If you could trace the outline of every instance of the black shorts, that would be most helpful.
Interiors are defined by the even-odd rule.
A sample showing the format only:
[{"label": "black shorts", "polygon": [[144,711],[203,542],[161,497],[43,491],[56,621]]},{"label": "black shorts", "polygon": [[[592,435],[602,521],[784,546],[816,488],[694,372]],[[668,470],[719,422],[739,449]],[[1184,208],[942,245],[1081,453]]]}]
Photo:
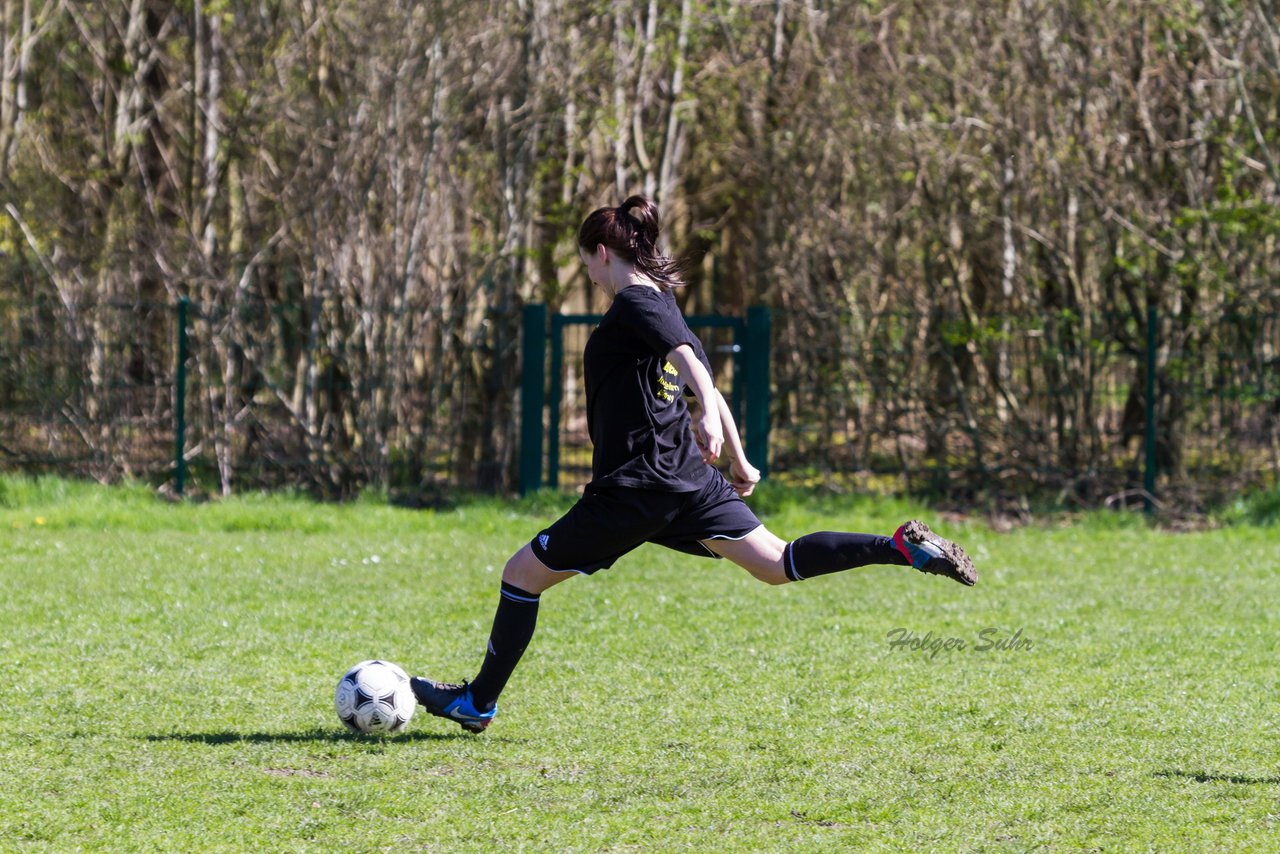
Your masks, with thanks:
[{"label": "black shorts", "polygon": [[700,556],[719,557],[699,541],[710,539],[741,539],[761,525],[759,520],[718,471],[713,471],[706,484],[700,491],[676,493],[625,487],[588,487],[579,501],[562,517],[532,540],[530,545],[536,557],[549,569],[589,574],[608,567],[625,554],[646,542]]}]

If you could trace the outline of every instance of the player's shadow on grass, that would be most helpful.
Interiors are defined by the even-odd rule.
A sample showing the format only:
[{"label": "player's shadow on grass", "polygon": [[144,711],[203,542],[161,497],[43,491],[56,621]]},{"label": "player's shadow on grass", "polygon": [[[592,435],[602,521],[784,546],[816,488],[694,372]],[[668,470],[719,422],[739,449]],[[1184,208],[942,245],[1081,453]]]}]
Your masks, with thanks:
[{"label": "player's shadow on grass", "polygon": [[1167,771],[1154,772],[1152,776],[1167,778],[1182,778],[1202,782],[1226,782],[1245,785],[1280,785],[1280,777],[1254,777],[1230,774],[1195,773],[1173,770]]},{"label": "player's shadow on grass", "polygon": [[[390,745],[398,743],[426,741],[450,741],[475,737],[464,733],[442,733],[418,730],[387,737],[355,735],[338,730],[315,729],[301,732],[240,732],[236,731],[158,734],[143,736],[144,740],[154,742],[176,741],[217,746],[241,743],[339,742],[372,745]],[[486,740],[506,741],[509,739],[487,737]]]}]

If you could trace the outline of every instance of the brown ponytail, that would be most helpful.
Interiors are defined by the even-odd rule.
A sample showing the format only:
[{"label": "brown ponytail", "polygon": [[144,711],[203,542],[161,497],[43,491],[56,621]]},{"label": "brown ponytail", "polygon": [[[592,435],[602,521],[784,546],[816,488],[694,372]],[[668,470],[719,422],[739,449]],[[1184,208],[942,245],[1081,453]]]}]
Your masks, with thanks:
[{"label": "brown ponytail", "polygon": [[632,195],[616,208],[606,207],[595,210],[583,221],[578,234],[578,244],[587,253],[594,253],[597,246],[602,244],[634,265],[636,269],[664,288],[668,289],[684,285],[682,264],[660,253],[657,247],[659,231],[659,216],[656,204],[642,195]]}]

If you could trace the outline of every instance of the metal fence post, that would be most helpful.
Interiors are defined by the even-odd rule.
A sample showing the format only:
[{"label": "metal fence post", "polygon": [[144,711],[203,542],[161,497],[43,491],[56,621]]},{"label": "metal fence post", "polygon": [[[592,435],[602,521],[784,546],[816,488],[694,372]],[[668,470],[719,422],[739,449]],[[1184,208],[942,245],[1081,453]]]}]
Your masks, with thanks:
[{"label": "metal fence post", "polygon": [[177,360],[175,376],[175,492],[179,497],[184,494],[186,476],[185,447],[186,422],[185,417],[186,381],[186,367],[188,348],[188,338],[187,327],[188,321],[189,299],[185,295],[179,299],[177,307]]},{"label": "metal fence post", "polygon": [[543,304],[528,304],[523,309],[521,375],[521,413],[519,479],[519,489],[521,496],[537,490],[542,484],[543,427],[547,325],[547,307]]},{"label": "metal fence post", "polygon": [[1158,333],[1157,329],[1158,317],[1155,305],[1149,305],[1147,311],[1147,334],[1145,408],[1145,458],[1143,487],[1144,491],[1144,509],[1150,515],[1155,509],[1153,498],[1157,473],[1156,436],[1156,381]]},{"label": "metal fence post", "polygon": [[551,317],[550,348],[550,369],[549,430],[547,485],[554,489],[559,489],[559,472],[561,408],[563,396],[563,334],[565,315],[557,313]]},{"label": "metal fence post", "polygon": [[746,451],[748,459],[759,468],[762,478],[768,477],[768,440],[769,432],[771,311],[765,306],[748,307],[747,316],[745,367],[747,388],[746,393]]},{"label": "metal fence post", "polygon": [[735,423],[740,426],[745,424],[743,417],[744,402],[746,395],[746,368],[744,363],[746,343],[746,324],[744,319],[735,318],[732,326],[733,334],[733,375],[731,393],[731,410]]}]

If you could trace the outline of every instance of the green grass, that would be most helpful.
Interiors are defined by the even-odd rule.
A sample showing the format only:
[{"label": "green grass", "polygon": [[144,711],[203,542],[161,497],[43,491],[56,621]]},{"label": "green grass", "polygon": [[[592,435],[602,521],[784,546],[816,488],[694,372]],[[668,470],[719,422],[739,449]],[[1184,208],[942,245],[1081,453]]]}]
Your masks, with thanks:
[{"label": "green grass", "polygon": [[[0,720],[0,848],[147,850],[491,850],[926,849],[1276,849],[1280,833],[1279,529],[1242,526],[1182,535],[1150,530],[1139,520],[1104,517],[996,534],[978,525],[937,524],[969,545],[983,576],[974,590],[899,568],[878,567],[771,589],[730,566],[646,546],[596,577],[575,579],[544,594],[538,632],[490,730],[478,738],[423,714],[397,739],[347,737],[332,710],[333,685],[349,664],[376,655],[445,679],[472,675],[480,660],[504,559],[566,505],[545,495],[521,503],[473,502],[447,512],[415,512],[367,503],[317,506],[300,499],[251,497],[198,505],[165,505],[143,490],[0,478],[0,674],[5,708]],[[785,537],[816,529],[887,530],[916,508],[905,502],[803,501],[777,494],[762,496],[769,526]],[[896,628],[965,640],[970,648],[936,653],[890,648],[888,634]],[[978,633],[988,626],[1032,641],[1031,649],[977,651]]]}]

